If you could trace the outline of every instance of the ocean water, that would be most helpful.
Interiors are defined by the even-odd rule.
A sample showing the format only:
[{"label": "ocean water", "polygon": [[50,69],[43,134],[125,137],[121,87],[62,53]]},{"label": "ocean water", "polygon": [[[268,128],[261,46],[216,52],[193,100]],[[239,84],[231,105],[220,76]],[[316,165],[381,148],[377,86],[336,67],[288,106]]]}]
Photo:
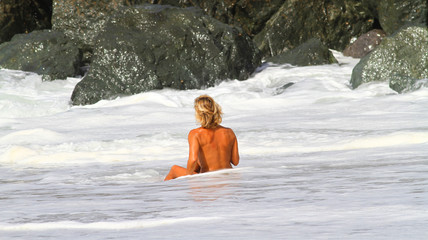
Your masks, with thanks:
[{"label": "ocean water", "polygon": [[[230,80],[211,88],[185,91],[166,89],[101,102],[88,106],[69,106],[69,98],[78,78],[43,83],[37,74],[0,69],[0,239],[219,239],[369,239],[428,239],[428,89],[424,88],[410,93],[397,94],[384,83],[366,84],[355,90],[349,88],[350,75],[358,59],[347,58],[335,51],[340,64],[305,67],[266,65],[247,81]],[[223,126],[232,127],[238,138],[241,161],[237,168],[185,177],[167,182],[162,181],[173,164],[186,165],[188,151],[187,133],[196,126],[192,104],[193,99],[202,94],[210,94],[224,108]],[[282,87],[291,82],[292,87]]]}]

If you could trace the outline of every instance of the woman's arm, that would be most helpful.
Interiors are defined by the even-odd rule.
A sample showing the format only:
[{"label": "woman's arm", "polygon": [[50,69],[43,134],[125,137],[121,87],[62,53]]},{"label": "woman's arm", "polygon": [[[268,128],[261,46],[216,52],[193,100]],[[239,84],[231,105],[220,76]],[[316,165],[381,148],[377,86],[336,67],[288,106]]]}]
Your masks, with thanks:
[{"label": "woman's arm", "polygon": [[232,149],[231,163],[236,166],[239,164],[239,157],[238,144],[237,139],[235,135],[232,130],[232,132],[234,137],[234,141]]},{"label": "woman's arm", "polygon": [[189,133],[188,137],[189,147],[189,156],[187,164],[187,174],[192,174],[199,173],[200,169],[200,165],[198,159],[199,150],[200,148],[199,143],[197,137],[197,133],[193,130]]}]

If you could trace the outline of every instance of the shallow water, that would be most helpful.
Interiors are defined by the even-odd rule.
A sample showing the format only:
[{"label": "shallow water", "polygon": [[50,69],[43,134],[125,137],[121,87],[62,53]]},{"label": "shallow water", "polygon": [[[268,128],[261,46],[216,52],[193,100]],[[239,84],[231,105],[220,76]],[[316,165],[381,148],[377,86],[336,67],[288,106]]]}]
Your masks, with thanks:
[{"label": "shallow water", "polygon": [[[308,67],[266,66],[247,81],[227,81],[215,87],[202,90],[179,91],[167,89],[145,93],[81,107],[69,107],[69,98],[74,86],[80,79],[70,78],[65,81],[42,82],[39,75],[0,69],[0,213],[0,239],[214,239],[220,237],[231,239],[428,239],[428,89],[398,95],[383,83],[366,84],[355,90],[350,89],[348,83],[352,69],[358,60],[335,54],[341,64]],[[196,126],[192,105],[194,97],[207,93],[217,100],[225,112],[223,125],[233,128],[238,138],[242,163],[237,168],[161,182],[172,164],[184,165],[188,154],[187,133]],[[290,82],[296,83],[287,89],[281,87]]]}]

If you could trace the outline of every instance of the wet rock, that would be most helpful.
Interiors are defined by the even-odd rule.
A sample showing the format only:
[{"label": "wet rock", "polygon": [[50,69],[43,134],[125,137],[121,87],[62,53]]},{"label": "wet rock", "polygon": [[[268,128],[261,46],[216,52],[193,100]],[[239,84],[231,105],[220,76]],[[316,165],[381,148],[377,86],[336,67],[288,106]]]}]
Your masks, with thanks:
[{"label": "wet rock", "polygon": [[317,65],[337,63],[337,61],[331,52],[319,39],[314,38],[309,40],[301,45],[291,50],[278,55],[273,57],[267,58],[266,61],[278,64],[286,64],[286,63],[297,66],[304,66]]},{"label": "wet rock", "polygon": [[361,0],[361,5],[364,9],[364,11],[368,11],[370,15],[375,16],[373,17],[378,18],[378,6],[380,2],[380,1],[384,1],[382,0]]},{"label": "wet rock", "polygon": [[107,20],[122,4],[125,0],[103,0],[99,1],[93,0],[75,0],[69,1],[57,0],[53,0],[52,29],[63,32],[70,38],[82,45],[93,47],[95,38],[104,27]]},{"label": "wet rock", "polygon": [[427,26],[428,16],[427,7],[427,3],[428,4],[426,0],[380,0],[377,6],[379,21],[382,28],[388,35],[392,34],[399,29],[404,25],[413,24],[422,24]]},{"label": "wet rock", "polygon": [[287,89],[295,84],[294,82],[289,82],[280,87],[275,90],[274,95],[279,95],[285,92]]},{"label": "wet rock", "polygon": [[362,35],[357,39],[343,51],[344,56],[350,56],[356,58],[360,58],[366,55],[377,47],[385,36],[385,32],[379,29],[374,29]]},{"label": "wet rock", "polygon": [[250,0],[236,0],[228,1],[218,0],[214,1],[210,0],[199,0],[198,6],[204,10],[208,14],[225,23],[235,25],[243,28],[248,35],[253,36],[261,31],[266,23],[270,18],[280,7],[283,3],[283,0],[258,1]]},{"label": "wet rock", "polygon": [[209,15],[224,23],[241,27],[248,35],[252,36],[260,32],[264,26],[264,25],[279,8],[283,4],[284,0],[255,1],[253,0],[230,0],[226,1],[222,0],[193,0],[191,1],[187,0],[183,1],[171,0],[145,0],[150,3],[155,4],[171,5],[181,7],[187,7],[192,6],[201,8]]},{"label": "wet rock", "polygon": [[389,82],[389,86],[394,90],[400,93],[404,91],[410,91],[420,87],[420,80],[428,78],[428,27],[411,26],[398,31],[397,33],[389,37],[384,38],[381,44],[373,51],[361,59],[359,63],[355,66],[352,73],[352,77],[350,82],[352,87],[355,88],[364,83],[376,81],[384,81]]},{"label": "wet rock", "polygon": [[265,57],[275,56],[295,47],[312,38],[318,38],[330,48],[342,51],[349,43],[351,39],[371,30],[374,20],[365,6],[358,2],[349,0],[318,1],[310,0],[289,0],[284,3],[278,11],[266,24],[263,30],[255,36],[254,40],[260,49]]},{"label": "wet rock", "polygon": [[198,2],[201,2],[198,0],[183,0],[179,1],[175,0],[143,0],[143,2],[153,4],[168,5],[176,7],[188,7],[197,6]]},{"label": "wet rock", "polygon": [[96,40],[93,62],[87,75],[76,87],[72,96],[72,102],[76,105],[91,104],[103,99],[110,99],[118,96],[135,94],[145,91],[167,87],[178,89],[186,89],[201,88],[213,86],[216,82],[227,79],[238,79],[242,80],[248,78],[260,63],[260,57],[256,48],[249,37],[241,30],[222,23],[204,14],[202,10],[194,8],[177,8],[169,6],[146,5],[134,7],[124,7],[113,16],[106,24],[103,31],[99,34]]},{"label": "wet rock", "polygon": [[63,33],[49,30],[41,30],[26,34],[18,34],[14,36],[10,42],[6,42],[0,45],[0,67],[3,68],[34,72],[43,75],[44,80],[64,79],[68,77],[76,76],[79,72],[79,64],[80,54],[77,46],[68,39]]},{"label": "wet rock", "polygon": [[138,4],[145,1],[141,0],[74,0],[70,1],[58,0],[53,0],[52,27],[53,30],[64,32],[65,35],[77,43],[83,54],[82,59],[83,64],[90,64],[96,36],[103,30],[107,21],[121,6]]},{"label": "wet rock", "polygon": [[8,41],[16,34],[23,33],[27,33],[36,30],[47,29],[51,27],[52,0],[28,0],[24,1],[8,0],[2,0],[0,3],[0,43]]}]

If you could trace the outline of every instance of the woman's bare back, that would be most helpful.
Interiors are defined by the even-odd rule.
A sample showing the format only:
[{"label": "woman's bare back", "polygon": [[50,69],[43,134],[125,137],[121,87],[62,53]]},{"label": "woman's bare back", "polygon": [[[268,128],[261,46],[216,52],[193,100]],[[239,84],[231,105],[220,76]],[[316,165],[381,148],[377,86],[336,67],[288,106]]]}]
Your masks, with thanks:
[{"label": "woman's bare back", "polygon": [[[195,144],[199,146],[197,160],[200,166],[200,172],[204,172],[228,168],[232,168],[231,164],[236,165],[239,163],[239,157],[236,137],[232,129],[219,126],[213,129],[199,128],[192,130],[189,134],[189,145]],[[189,150],[193,150],[191,146]],[[189,156],[193,153],[190,152]]]}]

